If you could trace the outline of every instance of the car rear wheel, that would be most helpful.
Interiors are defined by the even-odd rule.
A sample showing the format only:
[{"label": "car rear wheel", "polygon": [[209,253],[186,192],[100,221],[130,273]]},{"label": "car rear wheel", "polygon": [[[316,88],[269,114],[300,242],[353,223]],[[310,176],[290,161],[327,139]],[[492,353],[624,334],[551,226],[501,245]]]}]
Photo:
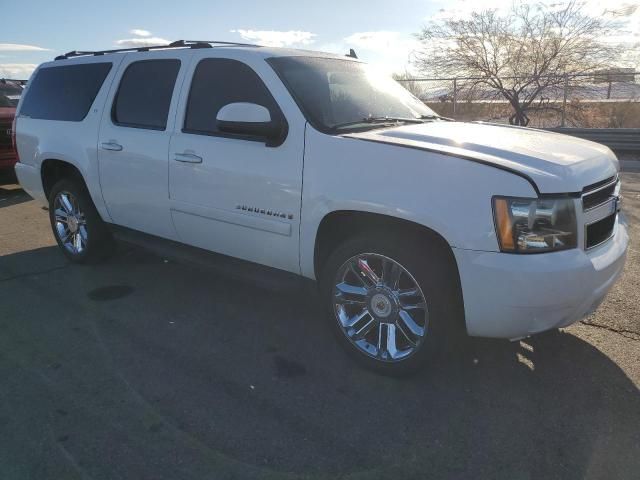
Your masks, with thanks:
[{"label": "car rear wheel", "polygon": [[54,185],[49,196],[49,213],[52,229],[57,242],[64,254],[72,261],[76,263],[92,263],[103,259],[112,251],[113,240],[104,223],[98,213],[85,186],[76,179],[62,179]]},{"label": "car rear wheel", "polygon": [[460,324],[460,299],[456,271],[442,251],[442,247],[426,241],[421,243],[412,239],[405,240],[368,233],[346,241],[331,254],[325,266],[321,280],[322,294],[329,307],[330,319],[340,342],[361,364],[384,374],[401,375],[415,372],[457,335],[456,329]]}]

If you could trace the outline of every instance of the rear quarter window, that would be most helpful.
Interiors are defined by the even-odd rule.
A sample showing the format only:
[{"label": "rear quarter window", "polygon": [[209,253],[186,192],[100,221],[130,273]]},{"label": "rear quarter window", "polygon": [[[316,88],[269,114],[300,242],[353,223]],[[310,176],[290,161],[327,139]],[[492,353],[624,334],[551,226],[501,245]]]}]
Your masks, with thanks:
[{"label": "rear quarter window", "polygon": [[112,63],[90,63],[86,64],[48,67],[40,69],[34,78],[30,83],[19,114],[37,119],[81,122],[86,116],[112,66]]}]

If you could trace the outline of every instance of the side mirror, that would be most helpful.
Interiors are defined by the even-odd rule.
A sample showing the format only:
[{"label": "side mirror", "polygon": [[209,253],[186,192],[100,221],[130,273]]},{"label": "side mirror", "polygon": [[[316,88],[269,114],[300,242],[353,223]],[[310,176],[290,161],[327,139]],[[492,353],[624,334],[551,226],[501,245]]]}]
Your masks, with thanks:
[{"label": "side mirror", "polygon": [[238,102],[229,104],[221,108],[218,113],[216,119],[218,129],[222,132],[240,135],[262,138],[266,140],[268,145],[273,144],[282,138],[283,134],[283,126],[280,122],[272,120],[269,110],[263,106],[251,103]]}]

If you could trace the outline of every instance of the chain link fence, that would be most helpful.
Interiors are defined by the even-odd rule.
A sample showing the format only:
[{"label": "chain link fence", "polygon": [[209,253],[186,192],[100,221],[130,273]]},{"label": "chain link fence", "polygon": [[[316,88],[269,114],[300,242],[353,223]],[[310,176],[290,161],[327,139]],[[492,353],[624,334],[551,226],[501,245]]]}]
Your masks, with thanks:
[{"label": "chain link fence", "polygon": [[[627,69],[620,69],[613,72],[599,72],[588,74],[565,76],[560,85],[546,88],[527,109],[526,113],[530,120],[529,126],[540,128],[573,127],[582,128],[640,128],[640,72]],[[403,78],[398,81],[440,115],[464,121],[488,121],[500,123],[508,123],[513,110],[508,101],[498,92],[479,82],[480,78]]]}]

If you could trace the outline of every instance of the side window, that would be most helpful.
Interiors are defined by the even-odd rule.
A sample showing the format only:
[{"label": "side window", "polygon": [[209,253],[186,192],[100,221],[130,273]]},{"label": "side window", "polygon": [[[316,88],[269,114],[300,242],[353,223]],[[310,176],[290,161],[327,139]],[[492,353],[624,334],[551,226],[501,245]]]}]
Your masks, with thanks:
[{"label": "side window", "polygon": [[245,64],[239,61],[230,59],[202,59],[195,69],[188,100],[183,132],[211,135],[234,136],[219,132],[216,123],[217,114],[221,108],[231,103],[242,102],[254,103],[264,106],[270,111],[272,119],[283,118],[282,114],[274,99],[265,85],[255,71]]},{"label": "side window", "polygon": [[20,114],[36,119],[80,122],[85,118],[112,66],[112,63],[88,63],[82,64],[59,66],[41,68],[30,83],[21,109]]},{"label": "side window", "polygon": [[161,130],[166,129],[167,119],[176,80],[180,67],[180,61],[175,59],[160,59],[139,61],[129,64],[123,75],[112,108],[112,119],[115,124],[128,127]]}]

